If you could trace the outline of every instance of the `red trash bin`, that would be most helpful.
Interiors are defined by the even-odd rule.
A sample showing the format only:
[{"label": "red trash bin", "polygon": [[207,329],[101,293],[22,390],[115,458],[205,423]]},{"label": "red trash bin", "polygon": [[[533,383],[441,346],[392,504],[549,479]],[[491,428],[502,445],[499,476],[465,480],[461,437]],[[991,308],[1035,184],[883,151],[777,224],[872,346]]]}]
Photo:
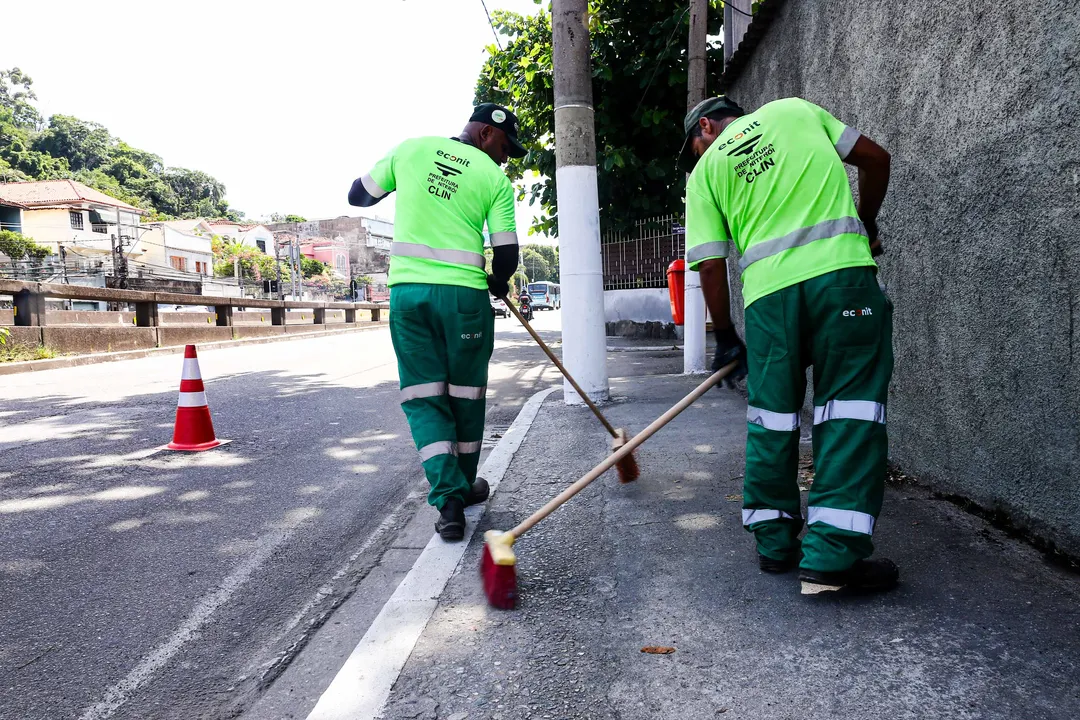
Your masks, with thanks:
[{"label": "red trash bin", "polygon": [[677,259],[670,264],[667,270],[667,276],[672,316],[675,325],[680,326],[684,325],[684,286],[685,264],[684,259]]}]

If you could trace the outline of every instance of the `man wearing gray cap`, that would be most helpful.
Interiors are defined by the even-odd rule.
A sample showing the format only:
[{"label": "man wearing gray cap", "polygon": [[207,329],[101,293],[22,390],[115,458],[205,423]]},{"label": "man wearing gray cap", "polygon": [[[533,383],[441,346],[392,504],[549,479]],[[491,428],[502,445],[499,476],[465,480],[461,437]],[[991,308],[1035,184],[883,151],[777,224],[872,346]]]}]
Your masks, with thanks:
[{"label": "man wearing gray cap", "polygon": [[[784,573],[798,565],[804,595],[838,590],[881,591],[896,585],[899,569],[887,559],[870,560],[873,530],[882,504],[887,457],[886,400],[892,369],[892,306],[877,283],[874,256],[881,253],[875,221],[889,182],[889,153],[815,104],[796,98],[778,99],[749,114],[727,97],[715,97],[698,104],[685,118],[681,164],[690,172],[686,194],[686,261],[689,269],[700,271],[702,288],[714,322],[717,342],[714,370],[739,359],[749,393],[743,525],[755,535],[761,570]],[[805,538],[798,540],[804,523],[797,480],[801,408],[805,392],[805,369],[814,369],[814,481],[809,493]],[[726,260],[733,245],[738,250],[745,308],[746,346],[731,325]],[[843,163],[858,167],[860,194],[857,208]]]}]

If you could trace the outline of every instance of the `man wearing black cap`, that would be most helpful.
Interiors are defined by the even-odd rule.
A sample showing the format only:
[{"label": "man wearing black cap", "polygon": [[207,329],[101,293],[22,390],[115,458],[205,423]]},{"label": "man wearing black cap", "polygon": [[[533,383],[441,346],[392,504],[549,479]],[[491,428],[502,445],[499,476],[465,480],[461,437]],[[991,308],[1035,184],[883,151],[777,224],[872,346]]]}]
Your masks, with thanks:
[{"label": "man wearing black cap", "polygon": [[[513,187],[500,167],[509,157],[522,158],[527,152],[518,139],[518,119],[503,106],[487,103],[477,106],[461,134],[454,138],[424,137],[405,140],[352,185],[348,202],[361,208],[373,205],[391,192],[397,191],[395,228],[388,282],[391,289],[390,331],[398,363],[402,405],[431,488],[427,501],[441,512],[435,528],[444,540],[461,540],[465,533],[464,507],[488,499],[488,485],[477,473],[485,418],[488,365],[493,348],[494,320],[487,292],[504,299],[518,260]],[[492,275],[486,275],[483,249],[485,224],[493,250]]]},{"label": "man wearing black cap", "polygon": [[[877,283],[874,256],[881,253],[875,221],[887,190],[891,160],[886,150],[819,107],[799,98],[777,99],[748,114],[727,97],[707,98],[686,115],[682,162],[691,173],[686,185],[686,266],[700,272],[702,288],[716,328],[717,348],[714,369],[740,359],[749,395],[743,523],[755,536],[761,570],[781,573],[798,566],[804,595],[848,589],[866,591],[886,590],[897,584],[898,568],[888,559],[871,559],[873,531],[882,505],[887,456],[886,405],[892,366],[892,306]],[[798,539],[804,523],[796,475],[806,367],[814,370],[814,482],[808,495],[805,538]],[[745,309],[746,347],[731,326],[726,261],[732,247],[738,251]],[[860,194],[856,206],[843,163],[858,167]]]}]

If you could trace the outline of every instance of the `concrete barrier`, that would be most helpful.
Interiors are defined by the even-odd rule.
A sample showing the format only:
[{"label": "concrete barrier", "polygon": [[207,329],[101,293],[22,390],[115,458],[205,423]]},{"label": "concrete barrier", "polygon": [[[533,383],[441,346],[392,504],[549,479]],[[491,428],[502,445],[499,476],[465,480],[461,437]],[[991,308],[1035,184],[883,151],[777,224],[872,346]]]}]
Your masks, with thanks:
[{"label": "concrete barrier", "polygon": [[158,328],[121,327],[46,326],[40,329],[43,343],[48,348],[65,353],[83,353],[106,352],[155,348],[158,343]]},{"label": "concrete barrier", "polygon": [[9,327],[10,335],[8,339],[8,343],[16,344],[35,347],[41,344],[41,329],[36,327]]},{"label": "concrete barrier", "polygon": [[233,339],[233,328],[209,325],[205,326],[158,327],[158,345],[163,346],[184,345],[188,344],[221,341]]},{"label": "concrete barrier", "polygon": [[266,337],[285,334],[287,329],[283,326],[275,326],[267,324],[265,325],[242,325],[238,326],[234,325],[233,330],[234,338],[239,339],[258,337]]},{"label": "concrete barrier", "polygon": [[176,326],[180,325],[191,326],[214,325],[217,318],[216,313],[196,312],[160,312],[158,317],[159,319],[159,325],[169,325]]}]

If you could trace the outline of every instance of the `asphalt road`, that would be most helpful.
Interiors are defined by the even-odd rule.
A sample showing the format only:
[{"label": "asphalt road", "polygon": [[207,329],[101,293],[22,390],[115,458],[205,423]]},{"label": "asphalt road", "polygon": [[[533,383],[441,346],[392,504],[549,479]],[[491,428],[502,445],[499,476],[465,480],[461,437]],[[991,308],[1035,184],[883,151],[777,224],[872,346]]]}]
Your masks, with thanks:
[{"label": "asphalt road", "polygon": [[[422,499],[426,483],[398,403],[396,368],[387,329],[314,339],[208,351],[199,355],[217,435],[233,441],[221,449],[199,454],[150,453],[171,438],[182,354],[3,377],[0,390],[0,718],[32,720],[123,718],[217,718],[237,716],[250,708],[302,651],[309,637],[391,552],[409,522],[418,528],[435,518]],[[531,393],[558,380],[554,370],[513,319],[499,319],[489,389],[488,432],[492,438],[510,424]],[[535,323],[552,341],[558,337],[559,312],[542,312]]]}]

